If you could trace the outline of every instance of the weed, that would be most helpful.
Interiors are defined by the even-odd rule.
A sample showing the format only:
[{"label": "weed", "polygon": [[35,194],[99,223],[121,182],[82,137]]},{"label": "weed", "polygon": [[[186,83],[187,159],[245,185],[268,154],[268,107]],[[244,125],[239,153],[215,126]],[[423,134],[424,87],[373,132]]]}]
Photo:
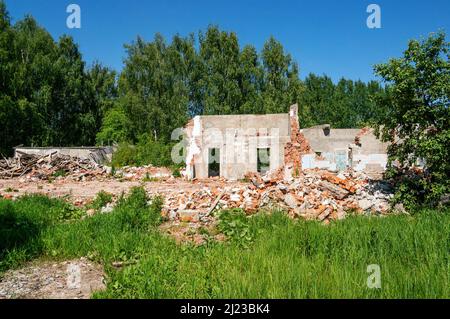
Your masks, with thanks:
[{"label": "weed", "polygon": [[175,178],[180,178],[182,176],[180,171],[179,167],[174,167],[172,170],[172,176]]},{"label": "weed", "polygon": [[107,204],[111,203],[113,199],[113,195],[104,191],[100,191],[96,196],[96,197],[88,207],[96,210],[100,210],[101,208],[106,206]]},{"label": "weed", "polygon": [[232,241],[242,247],[247,248],[252,242],[254,237],[250,230],[249,221],[244,212],[240,209],[233,209],[229,210],[225,210],[218,213],[219,219],[218,229]]},{"label": "weed", "polygon": [[65,177],[66,175],[66,171],[64,169],[60,169],[58,170],[51,175],[55,178],[60,177]]}]

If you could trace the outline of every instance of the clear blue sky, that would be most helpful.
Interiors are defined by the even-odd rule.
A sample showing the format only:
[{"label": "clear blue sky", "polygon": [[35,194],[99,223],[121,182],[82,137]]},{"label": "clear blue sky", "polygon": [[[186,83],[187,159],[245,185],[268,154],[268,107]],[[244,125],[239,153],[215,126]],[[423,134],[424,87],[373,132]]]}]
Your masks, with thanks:
[{"label": "clear blue sky", "polygon": [[[294,0],[175,0],[169,1],[126,0],[5,0],[14,23],[28,13],[32,15],[56,38],[64,34],[72,35],[79,45],[84,58],[90,65],[95,59],[116,70],[121,70],[125,52],[123,45],[132,41],[139,35],[150,41],[156,32],[161,32],[167,39],[177,33],[184,35],[206,29],[209,24],[215,24],[226,31],[235,31],[238,35],[241,45],[253,44],[259,51],[265,40],[271,35],[275,36],[299,64],[302,78],[310,72],[330,75],[335,81],[342,77],[367,81],[374,78],[372,70],[373,64],[385,61],[391,57],[399,56],[405,48],[409,39],[424,36],[441,29],[450,34],[450,0],[444,0],[315,0]],[[66,24],[66,8],[71,2],[81,6],[82,29],[67,29]],[[382,29],[369,29],[366,25],[367,16],[366,9],[370,3],[380,4]]]}]

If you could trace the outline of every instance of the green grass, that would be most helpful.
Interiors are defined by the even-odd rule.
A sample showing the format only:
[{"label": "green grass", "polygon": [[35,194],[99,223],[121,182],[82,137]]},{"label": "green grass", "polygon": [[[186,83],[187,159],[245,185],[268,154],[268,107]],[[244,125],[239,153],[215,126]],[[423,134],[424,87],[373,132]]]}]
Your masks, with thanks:
[{"label": "green grass", "polygon": [[96,209],[94,210],[99,210],[105,206],[113,201],[113,195],[109,193],[102,190],[102,191],[99,192],[94,199],[87,208]]},{"label": "green grass", "polygon": [[[222,213],[219,229],[232,239],[226,243],[209,242],[201,247],[178,245],[172,239],[159,231],[161,199],[155,198],[150,205],[144,191],[138,188],[127,198],[122,198],[112,213],[81,220],[68,204],[36,196],[22,198],[15,202],[0,199],[0,271],[17,267],[34,258],[62,260],[86,255],[104,265],[108,278],[106,291],[94,294],[96,298],[450,298],[450,212],[423,211],[412,216],[392,216],[385,218],[354,217],[325,226],[315,222],[291,221],[281,213],[243,218],[239,212],[234,211]],[[369,264],[378,264],[381,268],[381,289],[369,289],[366,284]],[[110,266],[113,261],[129,261],[132,265],[119,270]]]}]

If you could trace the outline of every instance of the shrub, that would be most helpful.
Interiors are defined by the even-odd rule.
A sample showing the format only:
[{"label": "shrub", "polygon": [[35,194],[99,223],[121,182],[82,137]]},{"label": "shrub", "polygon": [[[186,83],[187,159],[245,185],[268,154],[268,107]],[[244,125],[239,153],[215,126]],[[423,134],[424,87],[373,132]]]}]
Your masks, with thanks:
[{"label": "shrub", "polygon": [[98,210],[105,206],[109,203],[111,203],[113,198],[112,194],[108,193],[104,191],[100,191],[96,196],[96,197],[90,205],[90,208],[92,208],[96,210]]},{"label": "shrub", "polygon": [[232,209],[230,210],[224,210],[219,213],[219,220],[218,229],[231,240],[231,242],[235,243],[239,246],[246,248],[250,245],[253,240],[254,236],[250,230],[249,221],[244,211],[240,209]]},{"label": "shrub", "polygon": [[174,167],[172,170],[172,176],[176,178],[177,178],[181,177],[180,168],[178,167]]},{"label": "shrub", "polygon": [[147,135],[141,136],[137,145],[137,161],[138,165],[146,165],[151,164],[155,166],[163,166],[167,167],[172,165],[171,153],[172,147],[171,143],[166,143],[162,141],[156,141]]},{"label": "shrub", "polygon": [[112,165],[117,167],[128,166],[138,166],[149,165],[149,164],[160,167],[169,167],[173,165],[171,157],[172,143],[168,144],[163,141],[155,141],[146,135],[142,135],[136,146],[134,146],[128,143],[121,143],[113,156]]},{"label": "shrub", "polygon": [[119,145],[117,149],[114,153],[112,159],[112,166],[115,167],[129,166],[136,165],[137,163],[137,152],[136,147],[128,143],[124,142],[120,144]]},{"label": "shrub", "polygon": [[123,228],[138,229],[145,229],[151,226],[158,226],[161,222],[161,218],[162,198],[156,197],[151,201],[151,205],[149,205],[150,200],[144,188],[140,187],[133,187],[128,197],[123,197],[118,201],[117,209],[121,222]]}]

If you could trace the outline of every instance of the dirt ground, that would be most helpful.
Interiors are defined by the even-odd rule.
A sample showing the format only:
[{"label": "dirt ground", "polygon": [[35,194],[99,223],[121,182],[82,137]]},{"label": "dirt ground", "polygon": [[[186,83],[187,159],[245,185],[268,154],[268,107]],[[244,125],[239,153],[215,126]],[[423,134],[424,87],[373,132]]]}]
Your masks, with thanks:
[{"label": "dirt ground", "polygon": [[119,197],[123,192],[126,193],[133,187],[138,186],[144,186],[147,191],[150,195],[154,195],[158,194],[163,196],[179,192],[194,192],[202,189],[206,187],[210,189],[219,188],[226,186],[237,186],[244,183],[232,182],[215,179],[188,181],[181,179],[170,178],[165,180],[158,180],[149,182],[135,181],[121,181],[114,179],[81,182],[64,179],[58,179],[52,182],[44,181],[27,181],[18,179],[0,180],[0,195],[1,197],[14,199],[26,194],[41,194],[53,197],[67,197],[68,200],[77,205],[83,205],[93,199],[101,190],[112,194]]},{"label": "dirt ground", "polygon": [[89,299],[94,291],[100,291],[105,289],[103,268],[99,265],[93,263],[84,258],[57,263],[51,262],[36,264],[31,264],[18,270],[12,270],[5,273],[0,280],[0,299]]}]

